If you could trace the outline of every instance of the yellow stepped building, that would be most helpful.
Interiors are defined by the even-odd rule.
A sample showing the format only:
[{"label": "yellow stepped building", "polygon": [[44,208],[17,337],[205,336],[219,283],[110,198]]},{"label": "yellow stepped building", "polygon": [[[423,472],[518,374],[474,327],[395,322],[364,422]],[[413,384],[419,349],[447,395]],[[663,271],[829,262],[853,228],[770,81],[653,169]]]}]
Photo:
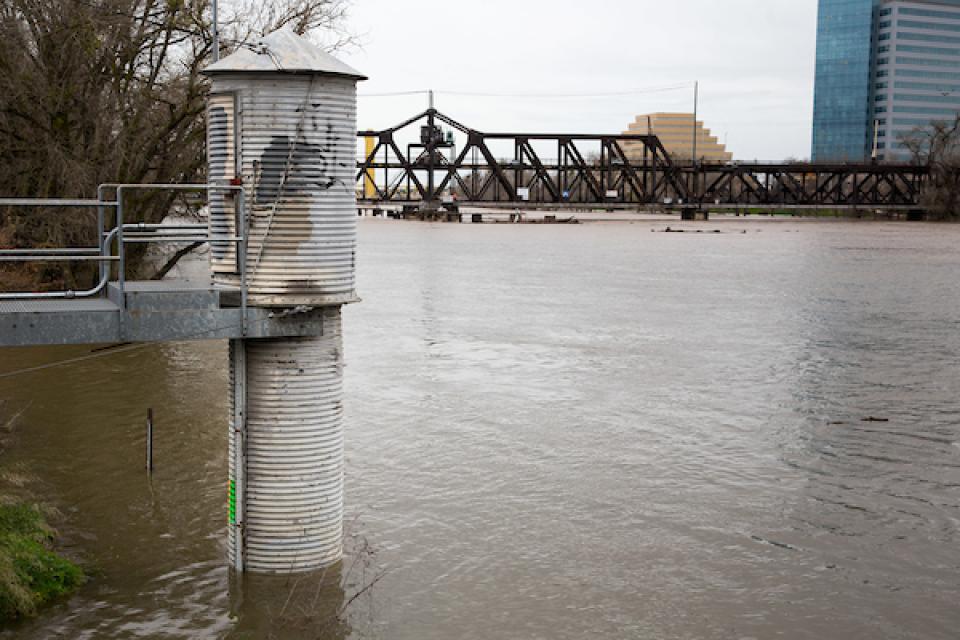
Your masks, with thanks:
[{"label": "yellow stepped building", "polygon": [[[691,157],[694,127],[694,115],[687,113],[655,113],[637,116],[634,122],[630,123],[626,134],[640,135],[652,134],[657,136],[668,153],[674,161],[689,162]],[[731,161],[733,157],[711,132],[699,119],[696,123],[696,154],[698,161],[720,163]],[[633,156],[642,156],[643,146],[627,145],[626,154]]]}]

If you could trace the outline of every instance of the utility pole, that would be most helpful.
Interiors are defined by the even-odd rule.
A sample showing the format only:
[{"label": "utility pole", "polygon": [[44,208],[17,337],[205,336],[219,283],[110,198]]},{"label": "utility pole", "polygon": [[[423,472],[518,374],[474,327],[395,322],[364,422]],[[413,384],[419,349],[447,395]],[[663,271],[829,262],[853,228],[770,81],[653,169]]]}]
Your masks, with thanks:
[{"label": "utility pole", "polygon": [[220,60],[220,51],[218,27],[218,0],[212,0],[212,57],[214,63]]},{"label": "utility pole", "polygon": [[436,198],[434,197],[435,179],[434,173],[436,141],[435,131],[436,127],[435,122],[434,93],[432,89],[428,91],[429,99],[429,107],[427,119],[428,135],[427,139],[423,141],[427,155],[427,170],[428,174],[427,187],[426,208],[432,211],[436,206]]},{"label": "utility pole", "polygon": [[694,105],[693,114],[692,137],[692,163],[694,167],[696,166],[697,152],[697,132],[698,96],[698,81],[695,81],[694,92]]}]

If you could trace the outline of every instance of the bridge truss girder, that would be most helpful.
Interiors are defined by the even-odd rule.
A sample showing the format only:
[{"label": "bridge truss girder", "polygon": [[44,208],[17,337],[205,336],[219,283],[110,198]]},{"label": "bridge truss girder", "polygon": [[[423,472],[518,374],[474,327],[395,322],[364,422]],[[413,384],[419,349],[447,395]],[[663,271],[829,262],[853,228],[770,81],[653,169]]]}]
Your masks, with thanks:
[{"label": "bridge truss girder", "polygon": [[[431,108],[392,128],[381,131],[360,131],[357,136],[374,138],[374,148],[358,164],[357,179],[373,186],[374,202],[411,203],[437,202],[454,193],[459,202],[496,204],[517,203],[537,204],[644,205],[671,203],[736,206],[855,207],[917,207],[928,172],[927,166],[882,164],[703,164],[682,166],[675,164],[656,136],[514,133],[487,133],[474,130]],[[424,136],[422,144],[409,145],[405,154],[398,140],[398,131],[424,121],[431,132],[439,122],[459,131],[466,144],[457,152],[445,155],[451,144],[434,135]],[[493,149],[512,149],[512,158],[497,157]],[[545,149],[556,157],[544,158]]]},{"label": "bridge truss girder", "polygon": [[702,186],[694,192],[702,203],[751,206],[874,207],[901,207],[918,206],[928,169],[924,166],[880,164],[835,165],[796,163],[779,165],[767,164],[747,164],[716,166],[702,165],[695,170],[684,168],[689,179],[699,180]]},{"label": "bridge truss girder", "polygon": [[[374,138],[375,144],[370,153],[358,163],[357,179],[371,183],[369,175],[377,175],[373,184],[377,200],[397,202],[438,201],[452,188],[460,200],[474,202],[524,202],[517,189],[529,192],[529,202],[554,204],[612,202],[650,204],[685,193],[680,173],[656,136],[640,135],[529,134],[487,133],[471,129],[435,110],[430,109],[397,126],[383,131],[360,131],[357,136]],[[467,142],[452,159],[440,152],[442,144],[430,142],[415,146],[419,154],[404,153],[397,139],[397,132],[419,121],[426,121],[429,128],[439,121],[459,131]],[[498,158],[492,147],[510,145],[513,159]],[[543,159],[544,148],[555,149],[555,158]],[[627,144],[635,151],[628,155]]]}]

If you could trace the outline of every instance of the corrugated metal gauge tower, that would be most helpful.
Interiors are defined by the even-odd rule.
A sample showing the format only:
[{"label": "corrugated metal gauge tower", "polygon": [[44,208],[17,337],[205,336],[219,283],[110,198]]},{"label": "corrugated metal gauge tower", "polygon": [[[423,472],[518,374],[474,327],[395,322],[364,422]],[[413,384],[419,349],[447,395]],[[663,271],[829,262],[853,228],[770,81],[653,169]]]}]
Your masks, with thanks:
[{"label": "corrugated metal gauge tower", "polygon": [[[356,82],[366,78],[288,29],[267,36],[251,49],[242,49],[204,70],[213,80],[208,112],[208,161],[210,183],[242,185],[247,206],[246,264],[237,264],[238,252],[226,248],[211,253],[215,284],[236,286],[245,271],[249,305],[274,308],[279,315],[323,311],[322,336],[231,340],[230,375],[233,400],[230,435],[230,558],[237,568],[254,572],[291,573],[321,568],[339,560],[342,553],[343,495],[342,356],[340,305],[355,301],[356,216]],[[212,236],[233,237],[240,222],[230,193],[211,198],[210,228]]]}]

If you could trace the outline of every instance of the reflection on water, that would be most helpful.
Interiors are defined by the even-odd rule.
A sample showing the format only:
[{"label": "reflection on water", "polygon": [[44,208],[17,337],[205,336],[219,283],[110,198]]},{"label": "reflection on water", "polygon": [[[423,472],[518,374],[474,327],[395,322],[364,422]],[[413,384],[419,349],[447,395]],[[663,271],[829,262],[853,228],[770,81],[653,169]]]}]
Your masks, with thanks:
[{"label": "reflection on water", "polygon": [[[960,262],[957,226],[895,224],[710,222],[722,234],[659,234],[664,223],[564,226],[432,225],[374,220],[361,225],[360,289],[365,302],[346,310],[347,492],[352,548],[343,566],[321,578],[232,580],[225,566],[226,351],[222,343],[166,344],[0,381],[0,398],[28,411],[8,463],[23,463],[43,479],[42,492],[65,512],[68,544],[96,569],[93,581],[72,601],[15,630],[17,637],[446,638],[462,637],[611,638],[953,638],[959,625],[960,425]],[[4,350],[0,370],[7,371],[78,354],[76,349]],[[148,479],[143,470],[143,421],[148,406],[157,414],[156,473]],[[346,606],[348,624],[335,621]]]},{"label": "reflection on water", "polygon": [[230,581],[231,611],[236,623],[226,637],[232,640],[288,639],[292,640],[343,639],[349,637],[350,629],[343,619],[344,594],[341,584],[340,565],[332,569],[314,574],[288,577],[253,576],[248,575],[238,579],[234,576]]}]

